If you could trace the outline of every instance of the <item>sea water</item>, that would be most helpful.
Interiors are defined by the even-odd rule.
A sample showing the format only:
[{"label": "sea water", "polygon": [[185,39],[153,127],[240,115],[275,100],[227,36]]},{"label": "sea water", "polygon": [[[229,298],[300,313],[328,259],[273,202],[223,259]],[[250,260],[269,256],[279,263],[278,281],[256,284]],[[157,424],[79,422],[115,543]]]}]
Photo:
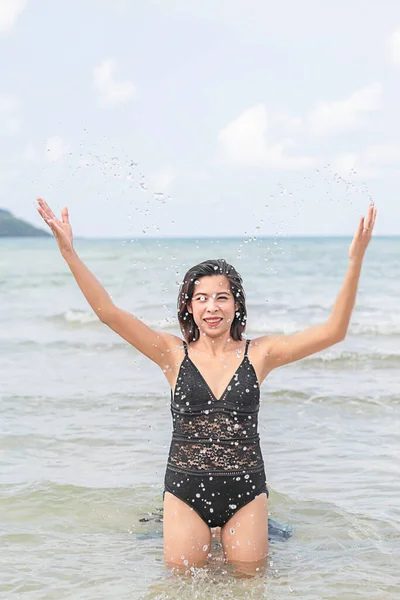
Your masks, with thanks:
[{"label": "sea water", "polygon": [[[162,485],[171,433],[170,390],[161,370],[98,320],[87,304],[52,239],[0,239],[0,597],[55,600],[236,598],[301,599],[394,599],[400,597],[399,559],[400,547],[400,238],[374,238],[366,255],[350,329],[344,342],[315,355],[271,372],[261,389],[260,432],[270,494],[270,516],[295,528],[291,539],[271,542],[268,570],[254,579],[240,579],[218,560],[186,577],[172,576],[164,569],[160,522],[142,520],[162,507]],[[178,286],[189,267],[208,258],[225,258],[241,272],[247,297],[249,338],[276,333],[292,333],[327,319],[346,272],[350,238],[196,239],[75,240],[76,251],[118,304],[155,329],[181,335],[175,315]]]}]

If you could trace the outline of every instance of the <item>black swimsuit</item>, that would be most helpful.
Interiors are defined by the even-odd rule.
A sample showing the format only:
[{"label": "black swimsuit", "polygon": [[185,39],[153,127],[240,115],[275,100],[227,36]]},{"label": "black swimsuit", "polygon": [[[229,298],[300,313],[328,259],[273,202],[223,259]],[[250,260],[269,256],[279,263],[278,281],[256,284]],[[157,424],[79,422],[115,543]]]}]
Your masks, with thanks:
[{"label": "black swimsuit", "polygon": [[249,339],[247,340],[244,357],[220,399],[216,398],[203,377],[188,355],[187,344],[184,343],[185,357],[181,364],[174,394],[171,390],[171,409],[173,421],[173,432],[164,484],[166,490],[194,509],[209,527],[223,526],[236,512],[260,494],[268,492],[258,432],[258,417],[260,393],[256,374],[248,356]]}]

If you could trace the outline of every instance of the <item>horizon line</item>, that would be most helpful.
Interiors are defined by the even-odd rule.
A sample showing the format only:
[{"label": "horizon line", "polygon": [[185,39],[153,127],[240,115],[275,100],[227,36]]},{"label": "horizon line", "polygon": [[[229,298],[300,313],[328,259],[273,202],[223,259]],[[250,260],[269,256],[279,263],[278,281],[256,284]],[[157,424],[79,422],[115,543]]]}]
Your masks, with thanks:
[{"label": "horizon line", "polygon": [[[238,235],[228,236],[176,236],[172,235],[156,236],[143,236],[121,237],[108,237],[74,236],[74,239],[78,240],[116,240],[120,241],[143,240],[156,240],[160,239],[183,240],[251,240],[280,239],[299,239],[308,238],[321,239],[325,238],[346,239],[351,239],[355,236],[352,234],[345,235],[333,234],[329,234],[325,235],[321,234],[306,234],[284,235],[270,234],[272,235],[256,236],[242,236]],[[400,238],[400,233],[396,234],[385,234],[373,235],[371,239],[382,238]]]}]

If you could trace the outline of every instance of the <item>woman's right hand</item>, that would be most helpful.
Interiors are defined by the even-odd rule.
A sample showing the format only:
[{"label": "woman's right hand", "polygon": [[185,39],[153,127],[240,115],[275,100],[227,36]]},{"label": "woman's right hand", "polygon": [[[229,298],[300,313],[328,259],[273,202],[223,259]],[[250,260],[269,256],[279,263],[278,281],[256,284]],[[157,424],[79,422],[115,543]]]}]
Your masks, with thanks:
[{"label": "woman's right hand", "polygon": [[69,222],[68,211],[66,207],[62,209],[61,213],[62,217],[61,221],[55,216],[53,212],[47,204],[41,197],[37,199],[38,204],[37,209],[43,219],[50,228],[56,240],[62,254],[70,252],[73,248],[73,239],[72,230]]}]

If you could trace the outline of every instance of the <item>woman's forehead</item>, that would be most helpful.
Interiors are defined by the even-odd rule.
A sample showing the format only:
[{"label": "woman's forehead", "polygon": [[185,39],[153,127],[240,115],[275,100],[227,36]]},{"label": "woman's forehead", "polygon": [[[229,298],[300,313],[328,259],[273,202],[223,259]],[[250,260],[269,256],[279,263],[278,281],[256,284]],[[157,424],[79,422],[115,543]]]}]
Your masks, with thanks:
[{"label": "woman's forehead", "polygon": [[202,292],[213,293],[217,293],[223,291],[230,292],[230,285],[228,280],[226,276],[222,275],[213,275],[211,276],[204,276],[199,279],[195,280],[195,285],[194,294]]}]

